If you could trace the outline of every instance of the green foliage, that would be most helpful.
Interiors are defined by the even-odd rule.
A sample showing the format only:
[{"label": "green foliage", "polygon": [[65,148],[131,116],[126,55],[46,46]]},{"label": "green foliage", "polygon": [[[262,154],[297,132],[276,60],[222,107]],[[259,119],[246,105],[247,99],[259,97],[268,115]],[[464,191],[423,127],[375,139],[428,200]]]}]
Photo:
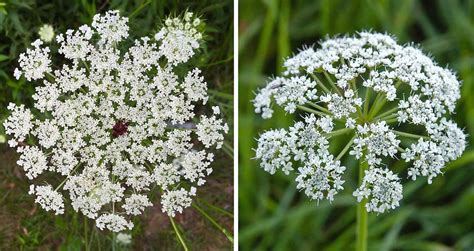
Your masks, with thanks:
[{"label": "green foliage", "polygon": [[[69,1],[57,0],[46,1],[36,0],[0,0],[0,250],[109,250],[113,241],[110,234],[96,229],[93,221],[83,219],[82,214],[76,214],[69,206],[65,215],[59,216],[46,212],[34,204],[34,199],[28,195],[28,182],[20,168],[15,165],[18,156],[2,142],[4,134],[3,121],[8,115],[6,108],[9,102],[22,103],[31,107],[35,83],[28,83],[22,78],[18,81],[13,78],[13,71],[17,66],[17,56],[28,48],[31,42],[38,38],[38,31],[42,24],[52,24],[56,34],[76,28],[85,23],[90,24],[94,15],[112,9],[118,9],[123,16],[128,16],[131,36],[135,38],[152,34],[158,30],[161,20],[168,15],[178,15],[189,9],[199,15],[205,24],[205,44],[201,51],[193,59],[193,64],[201,69],[211,91],[209,104],[220,106],[226,121],[232,129],[233,122],[233,4],[231,0],[214,1],[210,0],[161,1],[149,0],[73,0]],[[233,134],[231,131],[226,138],[226,152],[218,152],[213,165],[214,171],[206,185],[198,193],[202,210],[207,216],[192,208],[185,210],[185,214],[174,219],[191,250],[216,249],[229,249],[232,245],[227,236],[214,223],[232,233],[232,211],[233,163],[231,155]],[[133,246],[117,246],[117,250],[174,250],[181,248],[168,218],[161,213],[159,202],[155,197],[154,202],[155,206],[146,211],[144,215],[134,220],[135,226],[132,232]],[[210,223],[208,216],[215,221]],[[223,214],[215,208],[228,213]]]},{"label": "green foliage", "polygon": [[[277,107],[273,119],[264,120],[255,114],[251,102],[255,90],[264,86],[267,78],[280,71],[282,60],[302,46],[316,44],[327,35],[350,34],[362,30],[371,30],[391,33],[399,38],[400,43],[417,42],[442,65],[452,68],[463,82],[461,99],[454,118],[471,136],[474,130],[474,1],[361,0],[348,1],[340,0],[297,1],[281,0],[268,0],[260,1],[240,0],[239,5],[239,153],[239,228],[239,244],[242,250],[351,250],[355,249],[356,199],[350,195],[357,183],[357,164],[351,158],[343,160],[349,169],[345,178],[347,188],[332,203],[311,201],[296,190],[294,178],[278,174],[272,176],[260,169],[257,161],[252,159],[258,134],[270,128],[287,127],[298,115],[290,116]],[[470,146],[462,157],[448,166],[444,175],[437,177],[430,186],[423,180],[406,182],[406,165],[402,161],[389,163],[389,167],[401,172],[404,179],[404,196],[401,207],[389,213],[379,215],[369,214],[369,250],[472,250],[474,246],[474,220],[471,215],[474,209],[473,158],[474,147]],[[343,139],[336,147],[340,149],[346,144]]]}]

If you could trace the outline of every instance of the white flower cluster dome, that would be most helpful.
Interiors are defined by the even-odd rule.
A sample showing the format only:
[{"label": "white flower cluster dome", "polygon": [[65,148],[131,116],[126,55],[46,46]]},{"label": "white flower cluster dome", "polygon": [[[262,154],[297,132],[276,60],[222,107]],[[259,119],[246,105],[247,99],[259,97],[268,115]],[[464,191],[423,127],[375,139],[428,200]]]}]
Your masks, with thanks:
[{"label": "white flower cluster dome", "polygon": [[[340,159],[347,153],[369,164],[359,188],[353,194],[360,201],[364,198],[368,200],[366,207],[368,211],[382,212],[397,207],[402,197],[402,187],[398,176],[386,168],[387,159],[402,159],[411,163],[407,173],[413,180],[420,176],[426,176],[429,184],[441,172],[446,163],[460,157],[466,146],[465,134],[449,117],[454,111],[456,102],[460,97],[460,84],[453,72],[439,66],[419,49],[410,45],[399,45],[393,37],[385,34],[362,32],[353,37],[342,37],[324,40],[319,49],[310,47],[285,60],[283,76],[272,79],[257,95],[254,101],[255,113],[261,113],[263,118],[271,118],[273,102],[282,107],[286,112],[293,113],[297,110],[311,114],[304,117],[304,122],[298,122],[288,129],[271,130],[260,135],[255,157],[261,161],[261,167],[272,174],[279,168],[286,174],[295,171],[297,186],[313,199],[319,200],[325,198],[332,200],[334,195],[343,188],[342,174],[346,168],[340,165]],[[341,135],[347,138],[347,145],[335,156],[329,152],[330,141]]]},{"label": "white flower cluster dome", "polygon": [[172,217],[190,205],[198,187],[203,185],[207,176],[213,171],[210,165],[214,157],[210,149],[222,147],[223,136],[229,129],[220,116],[219,107],[213,107],[212,112],[198,116],[195,112],[196,104],[206,104],[208,99],[206,82],[197,67],[186,72],[186,63],[199,47],[202,26],[193,13],[188,12],[182,17],[168,18],[156,36],[137,38],[129,48],[125,48],[123,41],[129,37],[128,18],[120,16],[118,11],[110,11],[102,15],[96,15],[91,26],[85,25],[57,36],[56,40],[59,44],[59,52],[66,59],[59,62],[60,68],[53,71],[49,47],[42,48],[40,39],[32,43],[33,47],[20,56],[20,67],[14,71],[17,78],[24,76],[29,80],[40,80],[33,96],[34,108],[30,110],[23,105],[9,104],[11,115],[3,124],[10,137],[9,146],[17,148],[21,155],[18,164],[24,168],[26,175],[33,183],[30,193],[37,196],[36,201],[46,210],[51,210],[58,214],[64,213],[64,201],[70,201],[73,209],[96,221],[97,227],[117,232],[132,228],[131,217],[142,213],[146,207],[151,206],[147,193],[156,186],[160,188],[163,211]]}]

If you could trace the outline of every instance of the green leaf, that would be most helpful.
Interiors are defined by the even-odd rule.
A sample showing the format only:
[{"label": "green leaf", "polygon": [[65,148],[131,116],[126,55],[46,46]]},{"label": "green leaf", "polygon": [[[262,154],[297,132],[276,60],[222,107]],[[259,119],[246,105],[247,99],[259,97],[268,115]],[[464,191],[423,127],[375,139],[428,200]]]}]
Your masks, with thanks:
[{"label": "green leaf", "polygon": [[4,61],[8,59],[9,59],[9,57],[5,55],[1,54],[0,55],[0,62]]}]

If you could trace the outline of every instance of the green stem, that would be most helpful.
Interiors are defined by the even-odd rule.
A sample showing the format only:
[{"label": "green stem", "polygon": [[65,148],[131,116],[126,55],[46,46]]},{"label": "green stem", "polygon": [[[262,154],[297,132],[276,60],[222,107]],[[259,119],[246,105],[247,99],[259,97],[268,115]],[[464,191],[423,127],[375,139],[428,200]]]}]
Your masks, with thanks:
[{"label": "green stem", "polygon": [[334,82],[331,77],[327,72],[323,70],[323,73],[328,81],[331,85],[336,91],[339,95],[343,96],[342,92],[339,89],[339,88]]},{"label": "green stem", "polygon": [[373,120],[379,120],[381,121],[386,120],[390,120],[396,118],[398,118],[398,114],[397,113],[391,114],[387,116],[381,117]]},{"label": "green stem", "polygon": [[431,137],[421,135],[413,134],[399,131],[393,130],[393,132],[397,135],[405,137],[418,139],[421,138],[428,139]]},{"label": "green stem", "polygon": [[393,123],[398,122],[398,118],[395,118],[386,120],[384,121],[388,124],[389,124]]},{"label": "green stem", "polygon": [[332,115],[330,111],[327,109],[315,103],[311,102],[306,102],[310,105],[317,109],[321,110],[323,112],[329,114],[327,115]]},{"label": "green stem", "polygon": [[398,106],[396,106],[390,109],[385,112],[382,113],[374,118],[374,119],[378,119],[388,116],[388,115],[397,114],[398,108]]},{"label": "green stem", "polygon": [[55,81],[56,79],[56,77],[52,74],[50,72],[46,72],[47,76],[49,76],[49,79],[50,77],[52,81]]},{"label": "green stem", "polygon": [[81,60],[85,67],[87,71],[87,73],[90,73],[90,68],[86,61],[85,60]]},{"label": "green stem", "polygon": [[[357,206],[357,226],[356,235],[357,239],[356,244],[356,251],[367,251],[367,247],[368,225],[368,214],[365,206],[368,200],[364,198]],[[361,158],[359,165],[359,186],[361,185],[365,172],[368,168],[368,163],[365,158]],[[365,156],[365,153],[362,155]]]},{"label": "green stem", "polygon": [[187,251],[189,250],[182,236],[177,227],[175,222],[174,221],[172,217],[169,217],[170,220],[172,224],[174,230],[184,250]]},{"label": "green stem", "polygon": [[350,81],[350,86],[354,92],[356,97],[358,97],[358,91],[356,85],[356,80],[354,77],[354,79]]},{"label": "green stem", "polygon": [[316,114],[320,116],[325,116],[330,115],[310,108],[304,106],[298,105],[297,108],[304,111]]},{"label": "green stem", "polygon": [[338,136],[344,134],[354,129],[350,128],[341,128],[343,129],[339,129],[328,133],[324,136],[331,136],[329,137]]},{"label": "green stem", "polygon": [[352,145],[354,141],[354,140],[356,137],[356,136],[355,134],[352,138],[346,145],[336,158],[336,160],[340,160]]},{"label": "green stem", "polygon": [[366,115],[368,114],[368,109],[370,101],[370,92],[371,88],[367,87],[366,89],[365,100],[364,104],[364,108],[363,112],[365,116]]},{"label": "green stem", "polygon": [[54,191],[58,191],[65,183],[69,178],[76,170],[81,164],[82,163],[78,163],[70,173],[58,186]]},{"label": "green stem", "polygon": [[322,82],[314,73],[310,73],[310,74],[313,78],[314,79],[315,79],[318,85],[322,88],[324,92],[329,93],[330,93],[330,91]]},{"label": "green stem", "polygon": [[[350,86],[353,91],[354,91],[355,95],[356,98],[360,97],[359,96],[358,90],[356,84],[356,79],[354,79],[350,81]],[[358,112],[359,117],[363,117],[363,114],[361,108],[362,107],[356,106],[357,114]]]},{"label": "green stem", "polygon": [[399,152],[404,153],[405,151],[406,150],[400,147],[397,147],[397,148]]},{"label": "green stem", "polygon": [[[95,238],[97,234],[96,232],[96,228],[93,224],[92,232],[89,242],[88,246],[90,251],[90,247],[92,246],[92,242],[94,238]],[[98,241],[99,248],[97,249],[100,249],[100,243]],[[84,217],[86,217],[85,215]]]},{"label": "green stem", "polygon": [[116,238],[116,234],[114,231],[112,234],[112,251],[115,251],[116,249],[116,240],[117,242]]},{"label": "green stem", "polygon": [[371,118],[375,116],[383,107],[387,101],[387,100],[384,95],[380,92],[377,97],[369,112],[369,118]]},{"label": "green stem", "polygon": [[193,207],[198,211],[207,219],[224,234],[231,243],[234,243],[233,238],[228,232],[225,228],[218,224],[216,220],[215,220],[201,208],[196,204],[192,204]]},{"label": "green stem", "polygon": [[[116,246],[117,238],[116,232],[113,232],[113,236],[111,237],[113,237],[112,250],[114,251],[116,250]],[[115,214],[115,202],[113,202],[112,205],[112,213]]]},{"label": "green stem", "polygon": [[87,234],[87,230],[88,226],[87,222],[87,218],[84,214],[83,218],[84,216],[84,239],[85,249],[86,251],[90,250],[89,248]]}]

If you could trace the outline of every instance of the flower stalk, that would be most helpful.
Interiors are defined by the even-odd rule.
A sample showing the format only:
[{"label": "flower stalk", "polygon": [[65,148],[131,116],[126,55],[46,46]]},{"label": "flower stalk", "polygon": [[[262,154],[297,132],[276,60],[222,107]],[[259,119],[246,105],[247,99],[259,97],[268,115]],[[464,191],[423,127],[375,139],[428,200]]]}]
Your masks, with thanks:
[{"label": "flower stalk", "polygon": [[301,110],[308,112],[313,113],[317,115],[324,116],[329,115],[327,114],[326,113],[315,110],[301,105],[296,106]]},{"label": "flower stalk", "polygon": [[182,246],[185,251],[187,251],[189,250],[177,226],[172,217],[169,217],[170,220],[172,224],[174,230],[176,234],[178,239]]},{"label": "flower stalk", "polygon": [[[357,204],[357,223],[356,238],[357,236],[356,245],[356,251],[366,251],[367,249],[368,222],[368,213],[366,207],[367,199],[363,198],[361,202]],[[359,162],[359,176],[358,183],[361,187],[365,171],[368,169],[368,163],[365,158],[361,158]]]}]

